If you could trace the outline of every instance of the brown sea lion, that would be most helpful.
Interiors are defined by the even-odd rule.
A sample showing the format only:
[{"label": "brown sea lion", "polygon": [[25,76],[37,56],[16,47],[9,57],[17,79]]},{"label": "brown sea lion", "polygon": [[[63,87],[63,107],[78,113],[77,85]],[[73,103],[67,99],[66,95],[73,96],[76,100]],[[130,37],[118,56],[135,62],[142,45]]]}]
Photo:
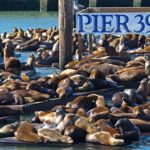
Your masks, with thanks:
[{"label": "brown sea lion", "polygon": [[73,81],[69,78],[64,78],[66,79],[61,80],[58,85],[58,87],[56,91],[56,92],[59,96],[59,98],[71,97],[73,93],[73,89],[72,88],[74,85]]},{"label": "brown sea lion", "polygon": [[80,108],[80,109],[77,110],[76,113],[78,116],[88,118],[88,115],[85,110]]},{"label": "brown sea lion", "polygon": [[5,69],[8,71],[18,75],[21,73],[21,65],[20,61],[16,58],[12,57],[10,57],[6,63],[5,65]]},{"label": "brown sea lion", "polygon": [[25,121],[24,121],[22,122],[21,122],[19,126],[15,132],[14,131],[15,136],[17,139],[22,141],[34,143],[38,143],[42,142],[42,138],[37,134],[36,135],[36,130],[29,122]]},{"label": "brown sea lion", "polygon": [[1,93],[0,96],[0,105],[8,105],[13,103],[14,102],[13,95],[13,93],[12,95],[9,91],[8,93]]},{"label": "brown sea lion", "polygon": [[14,94],[19,94],[23,96],[24,97],[31,97],[35,100],[33,101],[39,101],[46,100],[50,98],[50,95],[46,94],[44,94],[40,92],[33,90],[26,91],[22,90],[17,90],[12,93]]},{"label": "brown sea lion", "polygon": [[99,122],[98,129],[99,127],[101,131],[109,132],[110,133],[112,137],[116,138],[120,136],[120,133],[114,128],[110,126],[108,121],[103,119],[102,118]]},{"label": "brown sea lion", "polygon": [[53,130],[46,128],[42,128],[38,129],[38,135],[44,138],[44,143],[51,142],[58,142],[69,143],[69,144],[73,143],[73,141],[71,137],[65,135],[61,135],[61,133],[59,131]]},{"label": "brown sea lion", "polygon": [[127,42],[129,49],[133,49],[138,47],[138,44],[139,34],[126,34],[126,38],[128,39],[128,44]]},{"label": "brown sea lion", "polygon": [[110,113],[106,111],[103,112],[95,114],[92,115],[88,118],[89,122],[94,123],[98,120],[103,119],[109,119],[110,115]]},{"label": "brown sea lion", "polygon": [[10,124],[3,126],[0,130],[0,138],[9,137],[13,137],[14,135],[15,130],[18,128],[19,124],[18,122]]},{"label": "brown sea lion", "polygon": [[33,53],[32,52],[29,56],[29,58],[26,63],[25,65],[27,66],[34,67],[35,65],[35,57]]},{"label": "brown sea lion", "polygon": [[150,56],[148,55],[146,55],[144,56],[145,60],[145,72],[147,76],[150,76]]},{"label": "brown sea lion", "polygon": [[96,107],[88,111],[89,116],[90,116],[101,113],[102,112],[109,112],[109,108],[101,106],[100,107]]},{"label": "brown sea lion", "polygon": [[113,138],[109,132],[99,131],[101,132],[97,132],[92,134],[87,134],[86,139],[87,142],[98,143],[105,145],[109,145],[113,146],[122,145],[124,144],[124,140],[122,139],[117,139]]},{"label": "brown sea lion", "polygon": [[117,92],[119,93],[115,93],[112,97],[112,105],[119,108],[122,106],[123,98],[126,98],[124,97],[128,98],[128,95],[126,93],[122,92]]},{"label": "brown sea lion", "polygon": [[86,81],[82,86],[78,87],[77,87],[73,90],[76,92],[83,92],[95,90],[93,89],[95,88],[92,82],[88,81]]},{"label": "brown sea lion", "polygon": [[139,67],[132,67],[121,70],[112,75],[108,75],[107,78],[110,78],[115,81],[128,87],[134,87],[134,89],[137,85],[136,86],[137,82],[137,81],[141,81],[143,78],[147,78],[146,77],[145,71],[143,66]]},{"label": "brown sea lion", "polygon": [[98,131],[98,129],[89,122],[87,118],[82,117],[78,119],[75,121],[75,126],[83,130],[88,133],[94,133]]},{"label": "brown sea lion", "polygon": [[74,125],[75,121],[79,118],[76,114],[69,113],[68,115],[67,113],[64,119],[64,120],[61,121],[56,128],[56,130],[60,131],[62,134],[64,132],[67,126]]},{"label": "brown sea lion", "polygon": [[95,107],[93,106],[96,106],[96,100],[98,99],[97,95],[93,95],[95,94],[91,95],[93,94],[86,96],[79,96],[73,100],[71,104],[71,108],[83,108],[89,110]]},{"label": "brown sea lion", "polygon": [[56,112],[49,112],[37,111],[36,113],[35,111],[35,116],[32,120],[32,122],[37,123],[35,122],[49,123],[49,124],[56,120]]}]

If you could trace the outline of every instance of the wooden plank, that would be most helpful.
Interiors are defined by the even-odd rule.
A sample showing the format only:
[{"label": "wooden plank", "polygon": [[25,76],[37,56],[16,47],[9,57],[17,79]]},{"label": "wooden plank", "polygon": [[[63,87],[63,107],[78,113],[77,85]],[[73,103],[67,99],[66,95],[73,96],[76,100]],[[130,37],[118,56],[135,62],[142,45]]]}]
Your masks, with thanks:
[{"label": "wooden plank", "polygon": [[83,95],[87,95],[95,93],[95,94],[99,94],[105,96],[111,95],[115,93],[116,92],[125,90],[123,86],[119,86],[118,88],[114,88],[104,89],[94,91],[82,92],[74,93],[73,96],[74,97],[61,99],[59,98],[54,98],[52,99],[39,102],[32,103],[21,105],[4,105],[6,106],[13,109],[18,110],[20,110],[22,115],[26,114],[36,111],[42,111],[49,110],[55,106],[60,105],[66,105],[67,103],[72,101],[73,100],[78,96]]},{"label": "wooden plank", "polygon": [[137,7],[117,7],[113,8],[109,7],[110,8],[105,7],[107,8],[98,7],[96,8],[88,8],[80,12],[81,13],[105,13],[109,12],[107,13],[113,12],[111,13],[115,12],[119,12],[117,13],[121,12],[125,12],[127,13],[130,12],[150,12],[150,7],[139,7],[141,8]]},{"label": "wooden plank", "polygon": [[73,11],[72,0],[59,0],[59,67],[60,69],[64,69],[65,64],[71,61],[72,59],[72,25],[73,19],[72,15]]},{"label": "wooden plank", "polygon": [[0,124],[2,124],[11,123],[16,121],[19,120],[19,116],[7,116],[3,117],[0,117]]},{"label": "wooden plank", "polygon": [[[120,146],[113,146],[113,148],[112,147],[112,146],[98,144],[86,143],[79,143],[73,144],[75,143],[71,144],[63,143],[58,142],[60,143],[53,142],[49,143],[31,143],[17,140],[15,137],[10,137],[6,138],[0,138],[0,145],[6,146],[10,145],[11,146],[37,146],[41,147],[42,150],[42,147],[46,146],[46,147],[50,146],[48,147],[62,147],[60,148],[64,147],[68,148],[69,147],[73,148],[72,147],[80,148],[79,147],[88,148],[92,148],[107,149],[105,150],[109,149],[120,149],[118,148],[122,149],[124,147]],[[150,135],[150,133],[148,132],[144,133],[141,134],[141,139],[145,139],[149,139]],[[133,144],[137,144],[137,142],[135,141],[133,142],[131,143]],[[142,141],[143,143],[143,140],[141,140],[141,142],[139,140],[139,145],[140,145]],[[127,146],[127,143],[123,145],[123,146]]]}]

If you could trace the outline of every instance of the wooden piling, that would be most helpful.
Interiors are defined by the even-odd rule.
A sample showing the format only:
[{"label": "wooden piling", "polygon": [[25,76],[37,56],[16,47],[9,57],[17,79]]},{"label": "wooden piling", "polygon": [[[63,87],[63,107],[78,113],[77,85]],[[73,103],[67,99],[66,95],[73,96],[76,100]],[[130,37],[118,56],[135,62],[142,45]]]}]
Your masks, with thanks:
[{"label": "wooden piling", "polygon": [[93,43],[93,35],[91,34],[89,34],[89,52],[92,53],[93,51],[93,45],[92,47]]},{"label": "wooden piling", "polygon": [[133,7],[140,7],[141,5],[141,0],[133,0]]},{"label": "wooden piling", "polygon": [[48,0],[40,0],[40,11],[45,12],[48,10]]},{"label": "wooden piling", "polygon": [[81,34],[78,34],[78,45],[79,43],[78,48],[78,60],[81,60],[82,58],[82,47],[83,49],[82,43],[82,39]]},{"label": "wooden piling", "polygon": [[61,70],[64,69],[65,64],[72,60],[72,24],[73,20],[72,13],[73,11],[72,0],[59,0],[59,67]]},{"label": "wooden piling", "polygon": [[89,7],[96,7],[97,0],[89,0]]}]

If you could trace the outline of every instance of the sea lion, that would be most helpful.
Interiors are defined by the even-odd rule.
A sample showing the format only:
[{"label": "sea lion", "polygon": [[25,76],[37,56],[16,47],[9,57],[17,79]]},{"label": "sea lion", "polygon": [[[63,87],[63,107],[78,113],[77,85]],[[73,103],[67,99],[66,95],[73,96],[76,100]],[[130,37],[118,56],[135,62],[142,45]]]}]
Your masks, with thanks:
[{"label": "sea lion", "polygon": [[83,117],[88,118],[88,114],[87,113],[83,108],[79,108],[76,112],[76,113],[79,117]]},{"label": "sea lion", "polygon": [[56,117],[56,112],[47,112],[49,113],[41,111],[36,111],[35,114],[35,116],[32,120],[33,123],[40,123],[38,122],[43,123],[48,123],[49,124],[55,121],[57,116]]},{"label": "sea lion", "polygon": [[73,80],[75,87],[82,87],[83,85],[87,80],[87,78],[85,76],[78,74],[71,76],[70,79]]},{"label": "sea lion", "polygon": [[71,126],[67,126],[64,132],[64,135],[67,136],[71,137],[72,138],[74,142],[84,142],[85,141],[86,133],[86,132],[78,128],[73,125]]},{"label": "sea lion", "polygon": [[98,131],[98,129],[89,122],[87,118],[82,117],[78,119],[75,121],[75,126],[79,128],[88,133],[94,133]]},{"label": "sea lion", "polygon": [[141,67],[134,67],[126,68],[117,72],[116,73],[112,75],[108,75],[107,78],[110,78],[120,84],[122,84],[128,87],[133,87],[134,89],[137,85],[137,82],[143,80],[141,79],[146,78],[146,74],[145,71],[144,66],[139,66]]},{"label": "sea lion", "polygon": [[126,34],[126,38],[129,40],[127,40],[127,44],[129,48],[129,49],[133,49],[138,47],[138,44],[139,34]]},{"label": "sea lion", "polygon": [[21,79],[26,82],[29,82],[30,81],[30,77],[24,73],[21,74]]},{"label": "sea lion", "polygon": [[26,66],[30,67],[34,67],[35,65],[35,58],[34,53],[31,53],[29,56],[29,57],[25,65]]},{"label": "sea lion", "polygon": [[136,94],[137,94],[135,98],[135,103],[140,104],[144,104],[142,103],[147,102],[147,98],[149,89],[148,85],[149,79],[147,78],[143,78],[145,79],[141,80],[140,84],[137,90],[136,89]]},{"label": "sea lion", "polygon": [[118,131],[119,129],[119,131],[124,138],[125,142],[127,139],[127,141],[138,140],[140,137],[140,132],[139,128],[128,119],[126,118],[121,118],[123,119],[120,119],[116,122],[115,126]]},{"label": "sea lion", "polygon": [[117,138],[121,137],[120,133],[114,128],[110,126],[109,122],[107,120],[101,119],[99,122],[98,129],[99,127],[101,131],[109,132],[110,133],[112,137]]},{"label": "sea lion", "polygon": [[18,105],[26,104],[27,103],[24,97],[20,94],[13,94],[14,102],[13,104]]},{"label": "sea lion", "polygon": [[77,92],[83,92],[90,91],[94,90],[95,87],[92,82],[88,81],[87,81],[80,87],[78,87],[74,88],[74,91]]},{"label": "sea lion", "polygon": [[110,113],[106,111],[103,112],[91,115],[88,119],[90,123],[94,123],[98,120],[103,119],[109,119],[110,115]]},{"label": "sea lion", "polygon": [[20,74],[22,69],[21,70],[21,65],[20,61],[16,58],[12,57],[10,57],[6,63],[5,65],[5,69],[10,72],[18,75]]},{"label": "sea lion", "polygon": [[27,92],[29,90],[35,90],[39,91],[41,88],[40,84],[36,81],[33,80],[31,81],[27,84],[26,88]]},{"label": "sea lion", "polygon": [[89,110],[95,107],[96,105],[96,101],[98,97],[97,96],[97,95],[92,94],[94,95],[83,96],[79,96],[73,100],[71,104],[71,108],[81,108]]},{"label": "sea lion", "polygon": [[67,77],[66,75],[58,75],[56,76],[55,76],[47,80],[47,85],[48,83],[49,88],[56,89],[57,89],[59,82]]},{"label": "sea lion", "polygon": [[19,124],[18,122],[10,124],[3,126],[0,130],[0,138],[9,137],[13,137],[14,135],[15,130],[18,128]]},{"label": "sea lion", "polygon": [[0,96],[0,105],[8,105],[13,103],[14,102],[13,95],[9,92],[7,93],[1,93]]},{"label": "sea lion", "polygon": [[77,115],[70,113],[68,115],[67,113],[64,119],[64,120],[61,121],[56,128],[56,130],[61,131],[59,132],[63,133],[67,126],[74,125],[75,121],[79,118]]},{"label": "sea lion", "polygon": [[15,137],[19,140],[27,142],[35,143],[39,143],[43,141],[42,138],[43,137],[40,137],[37,133],[36,135],[36,130],[29,122],[25,121],[24,121],[22,122],[21,122],[19,126],[15,132],[14,133]]},{"label": "sea lion", "polygon": [[73,81],[69,78],[64,78],[66,79],[61,80],[58,85],[58,87],[56,91],[56,92],[59,96],[59,98],[71,97],[73,93],[73,89],[72,88],[74,85]]},{"label": "sea lion", "polygon": [[61,133],[59,131],[53,130],[46,128],[42,128],[38,129],[38,135],[44,138],[44,143],[51,142],[61,142],[70,144],[74,142],[71,137],[63,135],[61,135]]},{"label": "sea lion", "polygon": [[23,96],[24,97],[31,97],[35,100],[33,101],[39,101],[48,100],[50,97],[50,95],[46,94],[44,94],[40,92],[33,90],[26,91],[24,90],[18,90],[11,92],[14,94],[19,94]]},{"label": "sea lion", "polygon": [[98,143],[105,145],[109,145],[113,146],[122,145],[124,144],[124,140],[122,139],[117,139],[113,138],[109,132],[100,131],[100,132],[93,133],[91,134],[87,134],[86,139],[87,142]]},{"label": "sea lion", "polygon": [[149,55],[145,55],[144,57],[145,61],[145,71],[147,76],[149,77],[150,73],[150,56]]},{"label": "sea lion", "polygon": [[122,92],[117,92],[119,93],[115,93],[112,97],[112,105],[119,108],[122,106],[123,99],[121,98],[125,97],[128,98],[128,95],[126,93]]},{"label": "sea lion", "polygon": [[92,109],[87,112],[89,115],[90,116],[95,115],[93,114],[98,114],[102,112],[109,112],[109,108],[101,106],[100,107],[96,107]]}]

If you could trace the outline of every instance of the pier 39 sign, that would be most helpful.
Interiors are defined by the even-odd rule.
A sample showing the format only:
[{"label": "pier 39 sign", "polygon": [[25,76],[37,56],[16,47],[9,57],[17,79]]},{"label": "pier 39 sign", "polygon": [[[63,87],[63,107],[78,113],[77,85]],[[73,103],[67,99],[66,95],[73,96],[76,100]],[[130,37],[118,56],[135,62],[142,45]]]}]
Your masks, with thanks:
[{"label": "pier 39 sign", "polygon": [[[150,12],[134,12],[138,10],[133,10],[133,12],[97,12],[88,13],[83,11],[82,13],[77,13],[76,16],[76,23],[77,33],[79,34],[86,33],[96,33],[118,34],[132,34],[130,33],[139,34],[150,34]],[[150,11],[150,8],[146,8],[149,10]],[[128,9],[131,10],[132,8]],[[145,9],[141,8],[142,9],[144,10]],[[138,8],[139,9],[140,11],[140,8]]]}]

